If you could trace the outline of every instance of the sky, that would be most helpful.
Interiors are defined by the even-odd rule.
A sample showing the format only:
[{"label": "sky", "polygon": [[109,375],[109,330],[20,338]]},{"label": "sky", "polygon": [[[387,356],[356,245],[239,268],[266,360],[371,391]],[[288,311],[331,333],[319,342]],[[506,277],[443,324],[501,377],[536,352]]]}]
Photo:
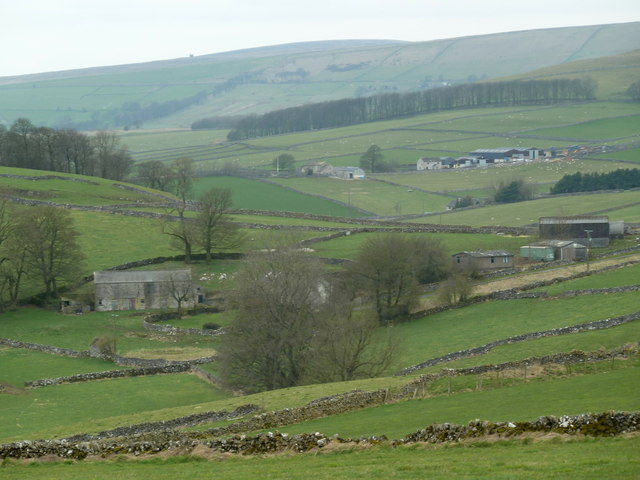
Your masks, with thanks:
[{"label": "sky", "polygon": [[420,41],[531,29],[640,21],[640,1],[634,0],[272,0],[0,0],[0,77],[99,66],[118,65],[209,54],[248,48],[306,41],[353,39],[374,39]]}]

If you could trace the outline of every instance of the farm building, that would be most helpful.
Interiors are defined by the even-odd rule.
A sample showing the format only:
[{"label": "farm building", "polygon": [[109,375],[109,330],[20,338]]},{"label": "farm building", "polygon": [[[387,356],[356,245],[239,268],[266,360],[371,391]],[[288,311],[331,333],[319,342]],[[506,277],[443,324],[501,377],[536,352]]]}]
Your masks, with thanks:
[{"label": "farm building", "polygon": [[466,251],[457,253],[452,255],[454,268],[461,270],[479,271],[478,272],[511,268],[514,266],[514,255],[505,251],[479,251]]},{"label": "farm building", "polygon": [[334,168],[333,166],[326,162],[314,162],[309,164],[303,165],[300,169],[300,173],[304,175],[311,176],[328,176],[333,174]]},{"label": "farm building", "polygon": [[334,167],[333,171],[333,175],[339,178],[346,179],[365,179],[365,173],[363,169],[356,167],[346,166],[348,167]]},{"label": "farm building", "polygon": [[539,148],[530,147],[522,149],[517,148],[503,147],[504,148],[483,149],[479,149],[469,152],[471,156],[484,159],[489,163],[507,162],[521,160],[529,161],[537,159],[544,153]]},{"label": "farm building", "polygon": [[444,168],[441,162],[441,159],[437,158],[429,158],[425,157],[419,159],[416,164],[417,170],[419,171],[430,170],[434,170]]},{"label": "farm building", "polygon": [[190,308],[203,300],[198,288],[192,283],[191,270],[187,269],[180,270],[144,271],[103,271],[94,273],[95,290],[95,307],[97,311],[132,310],[177,308],[180,301],[182,307]]},{"label": "farm building", "polygon": [[565,261],[583,260],[587,258],[587,247],[579,243],[568,240],[549,240],[545,241],[541,241],[520,247],[520,256],[528,259],[532,261],[554,261],[558,260]]},{"label": "farm building", "polygon": [[539,217],[539,238],[543,240],[571,240],[588,246],[599,247],[606,247],[610,241],[610,226],[608,216],[564,216],[562,217]]}]

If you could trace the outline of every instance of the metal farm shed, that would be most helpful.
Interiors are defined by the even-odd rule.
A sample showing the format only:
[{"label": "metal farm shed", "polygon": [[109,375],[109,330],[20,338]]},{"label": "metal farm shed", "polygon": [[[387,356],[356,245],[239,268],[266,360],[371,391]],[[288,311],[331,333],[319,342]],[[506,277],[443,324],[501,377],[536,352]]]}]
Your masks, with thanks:
[{"label": "metal farm shed", "polygon": [[610,241],[610,226],[608,216],[559,216],[557,217],[539,217],[539,237],[543,240],[571,240],[587,246],[600,247],[606,247]]}]

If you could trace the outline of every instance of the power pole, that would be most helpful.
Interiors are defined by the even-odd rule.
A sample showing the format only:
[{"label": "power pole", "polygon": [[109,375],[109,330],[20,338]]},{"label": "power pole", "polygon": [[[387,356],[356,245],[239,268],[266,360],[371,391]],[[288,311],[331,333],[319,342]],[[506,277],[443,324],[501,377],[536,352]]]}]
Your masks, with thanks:
[{"label": "power pole", "polygon": [[589,274],[590,270],[590,256],[592,240],[591,238],[591,234],[593,230],[586,229],[584,230],[587,235],[588,240],[587,253],[587,274]]}]

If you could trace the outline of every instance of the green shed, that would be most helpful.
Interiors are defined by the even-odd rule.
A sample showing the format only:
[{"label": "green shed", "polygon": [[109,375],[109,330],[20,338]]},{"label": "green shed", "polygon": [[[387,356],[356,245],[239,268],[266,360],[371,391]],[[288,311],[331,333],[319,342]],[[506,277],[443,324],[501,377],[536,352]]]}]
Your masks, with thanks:
[{"label": "green shed", "polygon": [[520,246],[520,256],[527,259],[531,261],[552,261],[555,259],[554,250],[553,246],[535,245],[529,245],[525,246]]}]

